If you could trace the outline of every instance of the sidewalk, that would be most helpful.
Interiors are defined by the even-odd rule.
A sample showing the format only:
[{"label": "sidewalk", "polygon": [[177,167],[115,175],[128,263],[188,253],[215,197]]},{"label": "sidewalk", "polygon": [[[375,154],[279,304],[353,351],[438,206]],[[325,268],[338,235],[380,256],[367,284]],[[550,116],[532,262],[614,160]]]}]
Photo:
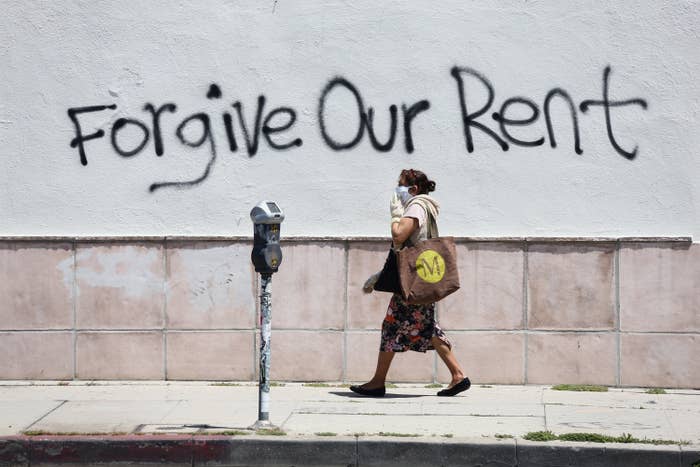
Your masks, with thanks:
[{"label": "sidewalk", "polygon": [[[434,396],[438,389],[421,384],[402,384],[387,390],[387,396],[378,399],[358,397],[341,385],[313,386],[293,382],[271,388],[270,420],[286,434],[279,437],[247,430],[257,420],[257,383],[167,382],[0,382],[0,446],[0,465],[30,465],[31,456],[8,458],[10,452],[41,452],[43,443],[54,447],[68,443],[113,440],[121,443],[165,442],[173,452],[173,443],[185,446],[233,442],[227,447],[242,455],[245,445],[259,453],[242,464],[233,462],[215,465],[330,465],[324,455],[343,451],[332,465],[402,465],[397,453],[416,452],[406,466],[426,455],[426,463],[441,464],[450,466],[449,453],[455,450],[458,465],[478,465],[484,459],[465,464],[465,454],[484,450],[506,456],[493,465],[690,465],[700,460],[700,390],[667,390],[667,394],[648,394],[642,389],[615,389],[600,393],[556,391],[547,386],[475,386],[453,399]],[[532,442],[521,439],[526,433],[549,430],[556,434],[583,432],[615,436],[629,434],[636,438],[670,440],[685,443],[666,446],[611,443]],[[599,457],[618,452],[643,456],[644,463],[630,464],[571,463],[572,454],[589,451]],[[543,460],[533,463],[534,455],[556,456],[565,454],[570,461],[560,464]],[[284,459],[284,451],[307,457]],[[363,449],[369,449],[366,457],[359,456]],[[53,436],[68,433],[70,438]],[[60,456],[53,459],[59,466]]]}]

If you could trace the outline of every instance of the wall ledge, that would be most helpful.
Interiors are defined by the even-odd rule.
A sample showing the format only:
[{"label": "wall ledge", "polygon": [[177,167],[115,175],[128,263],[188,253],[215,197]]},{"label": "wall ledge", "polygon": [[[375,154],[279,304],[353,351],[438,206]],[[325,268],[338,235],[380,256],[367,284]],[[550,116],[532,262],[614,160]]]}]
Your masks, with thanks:
[{"label": "wall ledge", "polygon": [[[253,236],[0,236],[0,242],[58,242],[92,243],[119,242],[251,242]],[[455,241],[460,243],[475,242],[544,243],[681,243],[694,243],[691,236],[643,237],[480,237],[454,236]],[[339,242],[363,242],[390,241],[390,237],[362,236],[312,236],[306,237],[298,236],[282,237],[282,242],[316,242],[320,241]]]}]

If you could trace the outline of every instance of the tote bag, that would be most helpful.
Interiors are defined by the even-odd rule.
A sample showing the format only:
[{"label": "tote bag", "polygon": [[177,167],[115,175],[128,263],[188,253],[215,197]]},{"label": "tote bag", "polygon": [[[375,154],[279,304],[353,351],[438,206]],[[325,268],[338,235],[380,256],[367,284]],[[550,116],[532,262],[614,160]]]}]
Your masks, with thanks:
[{"label": "tote bag", "polygon": [[428,239],[421,241],[414,245],[405,247],[397,252],[397,264],[401,293],[405,301],[410,304],[423,304],[437,302],[460,288],[456,250],[453,237],[439,237],[436,219],[428,214]]},{"label": "tote bag", "polygon": [[373,287],[375,291],[380,291],[401,294],[401,288],[399,278],[398,266],[396,254],[392,246],[389,251],[382,270],[377,280]]},{"label": "tote bag", "polygon": [[459,280],[456,250],[453,237],[437,237],[419,242],[413,246],[403,248],[397,253],[399,276],[403,299],[410,304],[424,304],[439,301],[459,289]]}]

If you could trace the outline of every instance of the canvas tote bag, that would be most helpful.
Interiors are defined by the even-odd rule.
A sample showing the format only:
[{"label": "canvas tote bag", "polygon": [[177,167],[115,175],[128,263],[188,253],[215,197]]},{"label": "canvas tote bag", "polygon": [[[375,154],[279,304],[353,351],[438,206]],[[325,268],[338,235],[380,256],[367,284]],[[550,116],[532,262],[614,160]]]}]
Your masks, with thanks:
[{"label": "canvas tote bag", "polygon": [[403,248],[397,252],[398,273],[403,299],[410,304],[424,304],[436,302],[444,298],[460,288],[459,280],[456,250],[453,237],[438,237],[436,220],[429,214],[428,239]]}]

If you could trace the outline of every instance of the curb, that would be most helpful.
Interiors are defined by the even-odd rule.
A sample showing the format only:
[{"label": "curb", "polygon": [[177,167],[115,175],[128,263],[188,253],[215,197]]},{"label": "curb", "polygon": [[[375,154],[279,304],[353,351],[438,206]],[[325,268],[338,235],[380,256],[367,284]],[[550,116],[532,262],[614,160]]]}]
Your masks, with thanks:
[{"label": "curb", "polygon": [[335,439],[316,437],[283,439],[264,436],[248,436],[136,435],[102,436],[20,436],[0,437],[0,466],[8,467],[100,465],[123,464],[185,466],[291,466],[308,465],[350,467],[369,466],[500,466],[522,467],[563,466],[571,467],[614,466],[695,467],[700,461],[700,446],[664,446],[553,442],[533,442],[509,439],[499,440],[479,439],[457,440],[407,440],[400,438],[339,437]]}]

